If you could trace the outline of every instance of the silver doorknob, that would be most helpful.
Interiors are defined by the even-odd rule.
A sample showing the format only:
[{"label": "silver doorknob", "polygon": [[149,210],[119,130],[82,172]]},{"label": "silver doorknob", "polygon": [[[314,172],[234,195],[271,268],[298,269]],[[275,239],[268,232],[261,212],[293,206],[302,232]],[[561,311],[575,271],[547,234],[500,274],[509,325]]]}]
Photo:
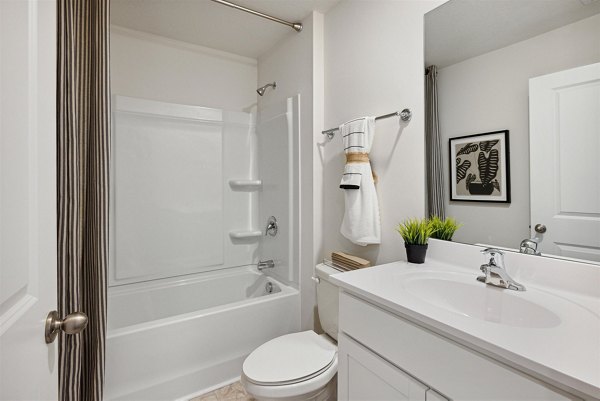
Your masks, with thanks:
[{"label": "silver doorknob", "polygon": [[63,319],[59,319],[58,311],[51,311],[46,318],[45,331],[45,340],[47,344],[52,343],[60,330],[67,334],[75,334],[79,333],[85,329],[88,323],[88,318],[86,314],[82,312],[75,312],[68,315]]},{"label": "silver doorknob", "polygon": [[536,232],[542,234],[546,232],[547,230],[546,226],[542,224],[536,224],[534,228]]}]

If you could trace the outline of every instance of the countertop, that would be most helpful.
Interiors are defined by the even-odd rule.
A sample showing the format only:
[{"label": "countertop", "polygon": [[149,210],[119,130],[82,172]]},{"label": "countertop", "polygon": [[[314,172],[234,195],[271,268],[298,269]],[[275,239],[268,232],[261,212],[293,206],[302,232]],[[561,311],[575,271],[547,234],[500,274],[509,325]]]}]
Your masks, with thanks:
[{"label": "countertop", "polygon": [[[429,259],[424,264],[418,265],[405,262],[396,262],[330,276],[332,282],[347,291],[446,337],[578,396],[600,400],[600,298],[593,296],[539,286],[534,282],[521,281],[527,287],[527,291],[510,294],[545,307],[557,316],[543,327],[518,327],[514,325],[507,325],[493,319],[483,320],[428,302],[426,295],[407,290],[406,281],[423,273],[445,277],[460,277],[475,280],[480,273],[477,265],[473,268],[465,268]],[[477,282],[487,291],[513,291],[493,287]],[[485,299],[471,301],[485,303]]]}]

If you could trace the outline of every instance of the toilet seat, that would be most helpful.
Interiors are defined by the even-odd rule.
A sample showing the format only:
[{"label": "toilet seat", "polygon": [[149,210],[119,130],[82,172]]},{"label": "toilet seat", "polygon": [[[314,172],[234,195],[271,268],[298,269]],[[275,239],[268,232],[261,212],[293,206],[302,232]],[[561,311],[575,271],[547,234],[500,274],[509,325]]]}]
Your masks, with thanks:
[{"label": "toilet seat", "polygon": [[313,330],[289,334],[272,339],[259,347],[248,356],[243,364],[243,373],[249,381],[261,385],[280,385],[291,384],[307,380],[320,374],[331,366],[337,354],[337,347],[325,337],[317,335]]},{"label": "toilet seat", "polygon": [[327,385],[337,372],[337,347],[328,337],[317,335],[313,330],[285,335],[274,339],[264,344],[251,353],[244,362],[242,380],[248,392],[255,396],[269,398],[292,397],[318,391]]}]

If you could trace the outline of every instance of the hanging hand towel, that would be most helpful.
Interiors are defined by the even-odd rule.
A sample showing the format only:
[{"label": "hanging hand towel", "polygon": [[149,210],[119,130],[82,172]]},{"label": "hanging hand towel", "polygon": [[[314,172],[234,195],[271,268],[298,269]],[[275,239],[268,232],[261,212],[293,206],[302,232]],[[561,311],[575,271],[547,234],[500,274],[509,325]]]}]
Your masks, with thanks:
[{"label": "hanging hand towel", "polygon": [[342,235],[357,245],[380,244],[380,221],[378,201],[373,175],[368,155],[372,145],[375,122],[375,117],[365,117],[350,121],[340,126],[340,133],[342,137],[346,159],[346,163],[340,186],[345,192],[345,212],[341,228]]}]

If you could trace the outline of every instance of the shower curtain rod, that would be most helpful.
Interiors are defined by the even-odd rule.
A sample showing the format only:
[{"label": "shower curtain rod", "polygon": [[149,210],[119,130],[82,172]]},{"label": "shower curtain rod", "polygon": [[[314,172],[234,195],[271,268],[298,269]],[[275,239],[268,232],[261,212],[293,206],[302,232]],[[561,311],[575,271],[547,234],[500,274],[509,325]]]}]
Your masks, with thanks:
[{"label": "shower curtain rod", "polygon": [[236,9],[255,15],[281,24],[286,25],[298,32],[302,31],[303,27],[302,23],[295,23],[289,22],[279,18],[250,9],[230,2],[225,0],[211,0],[214,2]]}]

